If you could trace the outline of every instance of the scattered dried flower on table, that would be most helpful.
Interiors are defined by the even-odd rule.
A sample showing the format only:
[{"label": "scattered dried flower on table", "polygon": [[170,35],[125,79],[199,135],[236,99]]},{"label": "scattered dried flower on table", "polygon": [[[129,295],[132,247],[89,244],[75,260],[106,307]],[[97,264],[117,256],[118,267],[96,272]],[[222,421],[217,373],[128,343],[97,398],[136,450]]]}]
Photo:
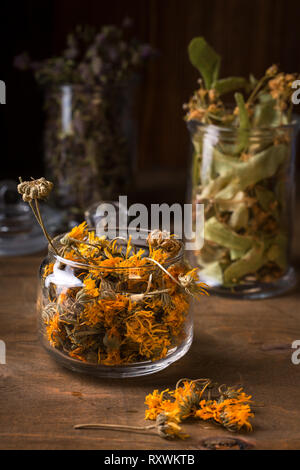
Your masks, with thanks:
[{"label": "scattered dried flower on table", "polygon": [[250,419],[255,416],[251,409],[252,397],[244,392],[243,388],[227,387],[224,385],[220,386],[209,379],[200,379],[194,380],[186,379],[182,379],[178,381],[174,390],[167,389],[161,392],[155,390],[145,397],[145,403],[148,407],[145,412],[145,419],[155,421],[155,424],[148,426],[140,426],[109,424],[81,424],[73,426],[76,429],[93,429],[114,430],[132,432],[148,432],[155,429],[159,436],[165,439],[186,439],[190,436],[182,430],[181,423],[190,418],[197,422],[198,420],[209,421],[222,426],[229,431],[234,432],[245,430],[246,431],[252,431],[252,426]]},{"label": "scattered dried flower on table", "polygon": [[225,388],[213,383],[208,379],[193,380],[183,379],[177,383],[175,390],[171,390],[167,389],[161,392],[155,390],[146,396],[145,403],[148,407],[145,413],[145,419],[156,420],[158,416],[164,416],[172,421],[180,423],[188,418],[192,418],[207,421],[211,421],[224,427],[233,432],[242,430],[251,431],[252,426],[249,420],[255,416],[251,409],[251,396],[246,394],[241,387],[237,389],[233,387]]}]

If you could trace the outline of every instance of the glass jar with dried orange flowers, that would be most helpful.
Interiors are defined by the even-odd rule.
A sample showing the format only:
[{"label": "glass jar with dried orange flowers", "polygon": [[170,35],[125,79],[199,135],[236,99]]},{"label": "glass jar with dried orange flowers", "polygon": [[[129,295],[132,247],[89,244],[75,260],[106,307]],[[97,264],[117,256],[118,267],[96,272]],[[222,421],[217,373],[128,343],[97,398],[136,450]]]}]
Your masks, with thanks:
[{"label": "glass jar with dried orange flowers", "polygon": [[193,325],[189,308],[191,295],[198,296],[206,293],[203,285],[197,282],[196,272],[188,267],[183,258],[184,252],[183,245],[180,241],[166,233],[158,230],[148,233],[141,231],[138,239],[133,240],[129,230],[115,230],[114,235],[98,236],[96,232],[83,223],[64,235],[56,237],[49,246],[49,253],[40,268],[40,291],[38,304],[39,314],[40,334],[44,347],[63,365],[74,370],[99,376],[122,377],[145,375],[161,370],[180,358],[187,352],[191,344],[193,335]]},{"label": "glass jar with dried orange flowers", "polygon": [[[283,74],[275,65],[269,68],[260,80],[250,77],[249,81],[241,77],[218,78],[220,58],[202,38],[196,38],[189,45],[190,60],[199,70],[203,78],[199,82],[199,88],[185,107],[187,124],[193,144],[192,173],[190,195],[193,204],[205,204],[204,245],[201,250],[193,253],[193,260],[200,266],[200,279],[210,285],[215,293],[231,297],[252,298],[262,298],[276,295],[294,287],[296,279],[290,260],[295,183],[294,178],[295,144],[299,124],[293,120],[292,107],[293,82],[298,78],[296,74]],[[234,92],[235,107],[228,107],[222,96]],[[244,93],[236,92],[243,89]]]}]

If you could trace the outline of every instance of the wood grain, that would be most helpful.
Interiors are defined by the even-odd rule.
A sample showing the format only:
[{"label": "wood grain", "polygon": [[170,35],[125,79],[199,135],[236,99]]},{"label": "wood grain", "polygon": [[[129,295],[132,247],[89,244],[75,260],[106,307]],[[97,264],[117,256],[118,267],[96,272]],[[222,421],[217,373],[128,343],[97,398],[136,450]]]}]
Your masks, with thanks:
[{"label": "wood grain", "polygon": [[[42,348],[37,339],[36,328],[35,300],[38,268],[42,256],[0,259],[0,339],[5,341],[7,348],[7,365],[0,365],[0,449],[199,449],[213,447],[220,442],[219,448],[300,449],[300,405],[299,401],[300,379],[300,367],[291,363],[291,342],[300,338],[299,305],[300,294],[298,289],[287,295],[274,299],[259,301],[235,301],[214,297],[206,298],[199,304],[194,305],[195,327],[195,340],[189,353],[177,363],[156,375],[134,379],[116,380],[99,379],[70,372],[57,365]],[[209,377],[221,383],[233,384],[242,382],[248,392],[252,394],[256,402],[264,405],[256,409],[253,433],[234,435],[214,425],[188,424],[183,427],[191,436],[189,440],[172,442],[163,440],[156,435],[97,430],[74,430],[73,425],[85,422],[95,422],[144,425],[144,397],[155,388],[163,389],[174,386],[179,378],[188,376],[192,378]],[[294,255],[295,264],[300,258],[300,248],[295,246]],[[299,240],[300,228],[298,223],[295,240]]]}]

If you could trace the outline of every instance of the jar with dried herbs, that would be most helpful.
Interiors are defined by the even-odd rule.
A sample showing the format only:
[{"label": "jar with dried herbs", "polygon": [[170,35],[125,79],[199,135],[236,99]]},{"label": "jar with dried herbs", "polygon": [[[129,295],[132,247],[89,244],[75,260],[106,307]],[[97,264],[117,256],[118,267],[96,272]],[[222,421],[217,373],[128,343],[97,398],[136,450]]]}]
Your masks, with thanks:
[{"label": "jar with dried herbs", "polygon": [[114,236],[99,236],[83,222],[67,234],[55,238],[49,246],[49,254],[40,267],[40,291],[38,305],[39,313],[40,333],[43,345],[61,364],[71,369],[100,376],[121,377],[145,375],[161,370],[184,355],[191,345],[193,333],[193,324],[189,309],[191,295],[198,296],[206,293],[203,285],[196,282],[197,278],[196,270],[189,268],[183,258],[184,252],[182,242],[171,236],[164,236],[163,232],[155,231],[150,233],[138,240],[133,241],[130,235],[126,237],[122,231],[117,230]]},{"label": "jar with dried herbs", "polygon": [[136,141],[137,131],[134,113],[136,84],[143,66],[155,54],[150,45],[142,43],[128,33],[132,23],[129,18],[125,18],[120,27],[111,25],[103,26],[99,29],[89,26],[78,26],[66,37],[66,45],[59,56],[47,58],[37,62],[24,53],[15,58],[15,66],[21,70],[32,70],[37,81],[46,90],[45,109],[46,113],[45,132],[45,166],[47,175],[55,184],[54,192],[56,207],[65,210],[70,222],[83,220],[84,210],[97,200],[113,200],[121,194],[126,194],[132,179],[136,155]]},{"label": "jar with dried herbs", "polygon": [[[203,248],[193,253],[200,268],[201,279],[209,283],[217,293],[248,298],[262,298],[284,292],[295,285],[295,275],[290,263],[290,256],[295,183],[294,178],[295,144],[298,125],[293,116],[293,102],[294,82],[299,78],[297,74],[280,72],[277,65],[270,66],[259,80],[252,75],[248,78],[240,77],[219,78],[221,58],[201,36],[192,40],[189,46],[190,60],[203,77],[198,80],[199,87],[185,106],[186,118],[191,135],[193,147],[192,178],[190,192],[193,203],[205,204],[204,236],[205,240]],[[230,94],[235,103],[232,107],[228,105]]]},{"label": "jar with dried herbs", "polygon": [[96,201],[117,198],[120,193],[127,193],[131,179],[135,152],[135,126],[132,111],[135,81],[121,85],[108,87],[76,85],[63,85],[50,88],[46,93],[45,108],[46,116],[44,142],[45,148],[45,159],[47,175],[55,184],[52,200],[58,209],[66,209],[73,219],[82,221],[84,210]]},{"label": "jar with dried herbs", "polygon": [[295,281],[294,271],[290,264],[294,186],[293,175],[293,126],[284,126],[266,129],[256,129],[243,135],[247,138],[247,150],[239,150],[241,135],[237,130],[221,128],[213,125],[203,125],[192,120],[188,125],[190,129],[194,146],[192,177],[192,196],[193,204],[205,204],[204,241],[202,249],[192,254],[200,268],[200,278],[212,286],[215,292],[227,295],[257,298],[269,296],[282,292],[292,287]]}]

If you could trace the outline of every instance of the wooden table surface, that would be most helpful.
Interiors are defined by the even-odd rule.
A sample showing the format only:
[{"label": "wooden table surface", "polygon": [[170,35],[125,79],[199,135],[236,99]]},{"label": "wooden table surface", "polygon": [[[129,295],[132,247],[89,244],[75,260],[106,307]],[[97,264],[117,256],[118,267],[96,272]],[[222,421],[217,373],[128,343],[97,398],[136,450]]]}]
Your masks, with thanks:
[{"label": "wooden table surface", "polygon": [[[300,296],[299,289],[285,296],[261,301],[228,300],[216,297],[205,298],[194,307],[195,323],[195,337],[192,348],[185,357],[162,372],[151,376],[132,379],[99,379],[74,373],[64,369],[49,357],[37,340],[35,304],[37,281],[37,271],[42,255],[36,255],[31,257],[1,258],[0,266],[0,337],[6,344],[7,352],[6,365],[0,365],[0,449],[183,449],[190,450],[208,448],[300,449],[300,367],[291,362],[291,343],[300,338]],[[74,430],[72,425],[91,422],[144,425],[144,397],[155,388],[162,389],[174,386],[180,377],[200,378],[209,377],[218,382],[232,385],[241,381],[247,390],[261,406],[255,409],[254,433],[233,434],[217,426],[197,423],[184,425],[184,429],[192,436],[186,441],[165,441],[155,434],[149,435],[116,431],[92,430]],[[295,247],[294,254],[295,266],[299,265],[300,250]],[[295,241],[300,239],[300,225],[298,224]]]}]

